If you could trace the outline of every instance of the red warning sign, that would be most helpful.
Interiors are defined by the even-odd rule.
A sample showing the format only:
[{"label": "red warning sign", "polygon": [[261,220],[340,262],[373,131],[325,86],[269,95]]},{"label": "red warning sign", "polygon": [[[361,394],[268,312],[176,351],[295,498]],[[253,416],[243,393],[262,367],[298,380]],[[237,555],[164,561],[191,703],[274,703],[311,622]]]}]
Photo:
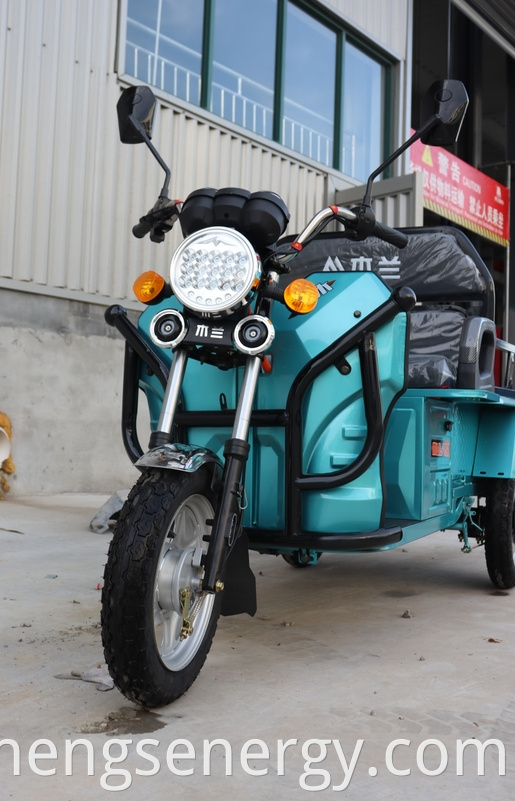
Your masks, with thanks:
[{"label": "red warning sign", "polygon": [[420,171],[423,175],[423,205],[438,214],[505,246],[509,244],[509,189],[455,156],[443,148],[425,145],[419,141],[410,147],[411,171]]}]

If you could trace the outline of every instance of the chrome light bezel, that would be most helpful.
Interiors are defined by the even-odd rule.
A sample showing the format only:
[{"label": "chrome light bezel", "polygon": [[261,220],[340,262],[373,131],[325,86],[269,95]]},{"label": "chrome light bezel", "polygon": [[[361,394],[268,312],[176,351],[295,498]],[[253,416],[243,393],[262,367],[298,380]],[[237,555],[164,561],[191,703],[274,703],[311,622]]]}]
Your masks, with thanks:
[{"label": "chrome light bezel", "polygon": [[[233,334],[233,340],[236,347],[240,352],[249,355],[256,355],[267,350],[274,339],[275,335],[275,330],[271,320],[259,315],[249,315],[240,320],[235,327]],[[244,333],[245,329],[251,329],[256,325],[263,328],[262,336],[257,345],[246,339]]]},{"label": "chrome light bezel", "polygon": [[[183,316],[179,311],[172,309],[163,309],[154,316],[150,324],[149,331],[152,342],[159,347],[164,348],[169,348],[174,349],[180,344],[186,335],[187,331],[187,327]],[[171,318],[178,323],[179,328],[175,336],[170,340],[158,335],[157,326],[164,321],[169,320]]]},{"label": "chrome light bezel", "polygon": [[220,226],[199,230],[187,237],[176,250],[172,258],[170,268],[170,283],[175,296],[185,307],[198,314],[213,316],[220,316],[232,313],[249,301],[261,275],[261,267],[259,258],[246,238],[234,229]]}]

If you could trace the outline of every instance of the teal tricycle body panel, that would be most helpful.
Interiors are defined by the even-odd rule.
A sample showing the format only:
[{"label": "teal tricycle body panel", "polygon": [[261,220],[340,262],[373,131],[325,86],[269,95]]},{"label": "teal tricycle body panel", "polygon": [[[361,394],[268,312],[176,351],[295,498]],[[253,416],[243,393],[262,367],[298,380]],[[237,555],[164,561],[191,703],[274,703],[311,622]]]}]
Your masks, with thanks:
[{"label": "teal tricycle body panel", "polygon": [[[475,492],[475,482],[491,478],[515,478],[515,393],[451,388],[406,389],[408,318],[402,311],[375,332],[374,339],[381,396],[381,412],[385,428],[384,440],[377,456],[359,476],[334,488],[302,491],[302,520],[305,531],[336,534],[370,531],[392,525],[403,526],[402,543],[442,528],[451,528],[462,518],[464,500]],[[260,374],[254,408],[258,413],[285,410],[299,374],[331,344],[348,333],[392,297],[389,287],[373,272],[342,272],[330,277],[323,271],[308,276],[320,289],[318,309],[310,315],[296,315],[280,304],[274,306],[275,340],[267,354],[273,369]],[[360,455],[368,434],[360,356],[356,346],[337,364],[333,364],[315,379],[303,398],[298,430],[302,441],[302,473],[306,476],[329,475],[348,468]],[[288,461],[285,425],[259,422],[251,426],[249,459],[246,467],[244,524],[247,529],[285,532]],[[190,358],[182,390],[181,409],[190,412],[230,412],[236,408],[244,369],[223,370]],[[182,433],[188,443],[213,451],[223,461],[224,442],[232,435],[229,417],[224,425],[189,425]],[[164,391],[154,375],[142,367],[139,386],[147,396],[152,428],[156,427]],[[150,321],[160,308],[181,307],[169,299],[149,308],[140,316],[139,331],[147,340]],[[162,350],[161,359],[169,364],[174,356],[172,350]]]}]

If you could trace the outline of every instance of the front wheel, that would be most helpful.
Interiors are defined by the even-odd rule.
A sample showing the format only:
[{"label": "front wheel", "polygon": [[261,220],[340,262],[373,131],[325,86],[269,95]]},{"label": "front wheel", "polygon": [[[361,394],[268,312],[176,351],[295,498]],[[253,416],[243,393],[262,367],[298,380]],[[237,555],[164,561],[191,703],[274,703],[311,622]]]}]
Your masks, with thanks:
[{"label": "front wheel", "polygon": [[101,623],[105,658],[116,686],[130,700],[148,707],[167,705],[188,690],[203,666],[214,636],[220,611],[220,596],[204,592],[201,587],[203,573],[202,560],[214,515],[215,497],[211,487],[211,473],[202,467],[198,472],[178,475],[170,471],[150,471],[141,476],[132,490],[120,514],[109,550],[104,575]]},{"label": "front wheel", "polygon": [[515,480],[509,479],[494,479],[489,483],[486,493],[486,506],[483,515],[485,538],[485,553],[488,573],[491,580],[495,586],[501,589],[509,589],[515,587]]}]

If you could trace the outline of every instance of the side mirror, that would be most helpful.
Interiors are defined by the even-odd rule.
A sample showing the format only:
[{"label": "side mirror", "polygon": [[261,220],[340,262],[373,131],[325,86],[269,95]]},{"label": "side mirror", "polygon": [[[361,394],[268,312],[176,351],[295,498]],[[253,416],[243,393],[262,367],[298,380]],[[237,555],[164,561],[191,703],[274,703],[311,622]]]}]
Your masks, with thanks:
[{"label": "side mirror", "polygon": [[422,98],[421,109],[422,120],[424,124],[434,121],[427,131],[420,138],[424,144],[439,146],[447,146],[453,144],[457,140],[469,101],[468,95],[462,81],[446,79],[433,83]]},{"label": "side mirror", "polygon": [[465,87],[461,81],[446,79],[433,83],[422,99],[422,124],[419,129],[369,176],[363,201],[362,206],[369,206],[371,202],[373,181],[388,166],[410,147],[415,141],[420,140],[425,144],[444,146],[452,144],[457,140],[469,100]]},{"label": "side mirror", "polygon": [[122,93],[117,104],[117,109],[120,139],[124,144],[132,144],[145,143],[166,174],[165,180],[159,198],[168,198],[168,190],[170,179],[170,170],[150,140],[151,140],[155,109],[158,102],[149,86],[127,87]]},{"label": "side mirror", "polygon": [[123,91],[117,104],[117,110],[120,138],[123,143],[128,144],[147,143],[151,139],[154,115],[156,104],[156,99],[151,89],[147,86],[128,87]]}]

